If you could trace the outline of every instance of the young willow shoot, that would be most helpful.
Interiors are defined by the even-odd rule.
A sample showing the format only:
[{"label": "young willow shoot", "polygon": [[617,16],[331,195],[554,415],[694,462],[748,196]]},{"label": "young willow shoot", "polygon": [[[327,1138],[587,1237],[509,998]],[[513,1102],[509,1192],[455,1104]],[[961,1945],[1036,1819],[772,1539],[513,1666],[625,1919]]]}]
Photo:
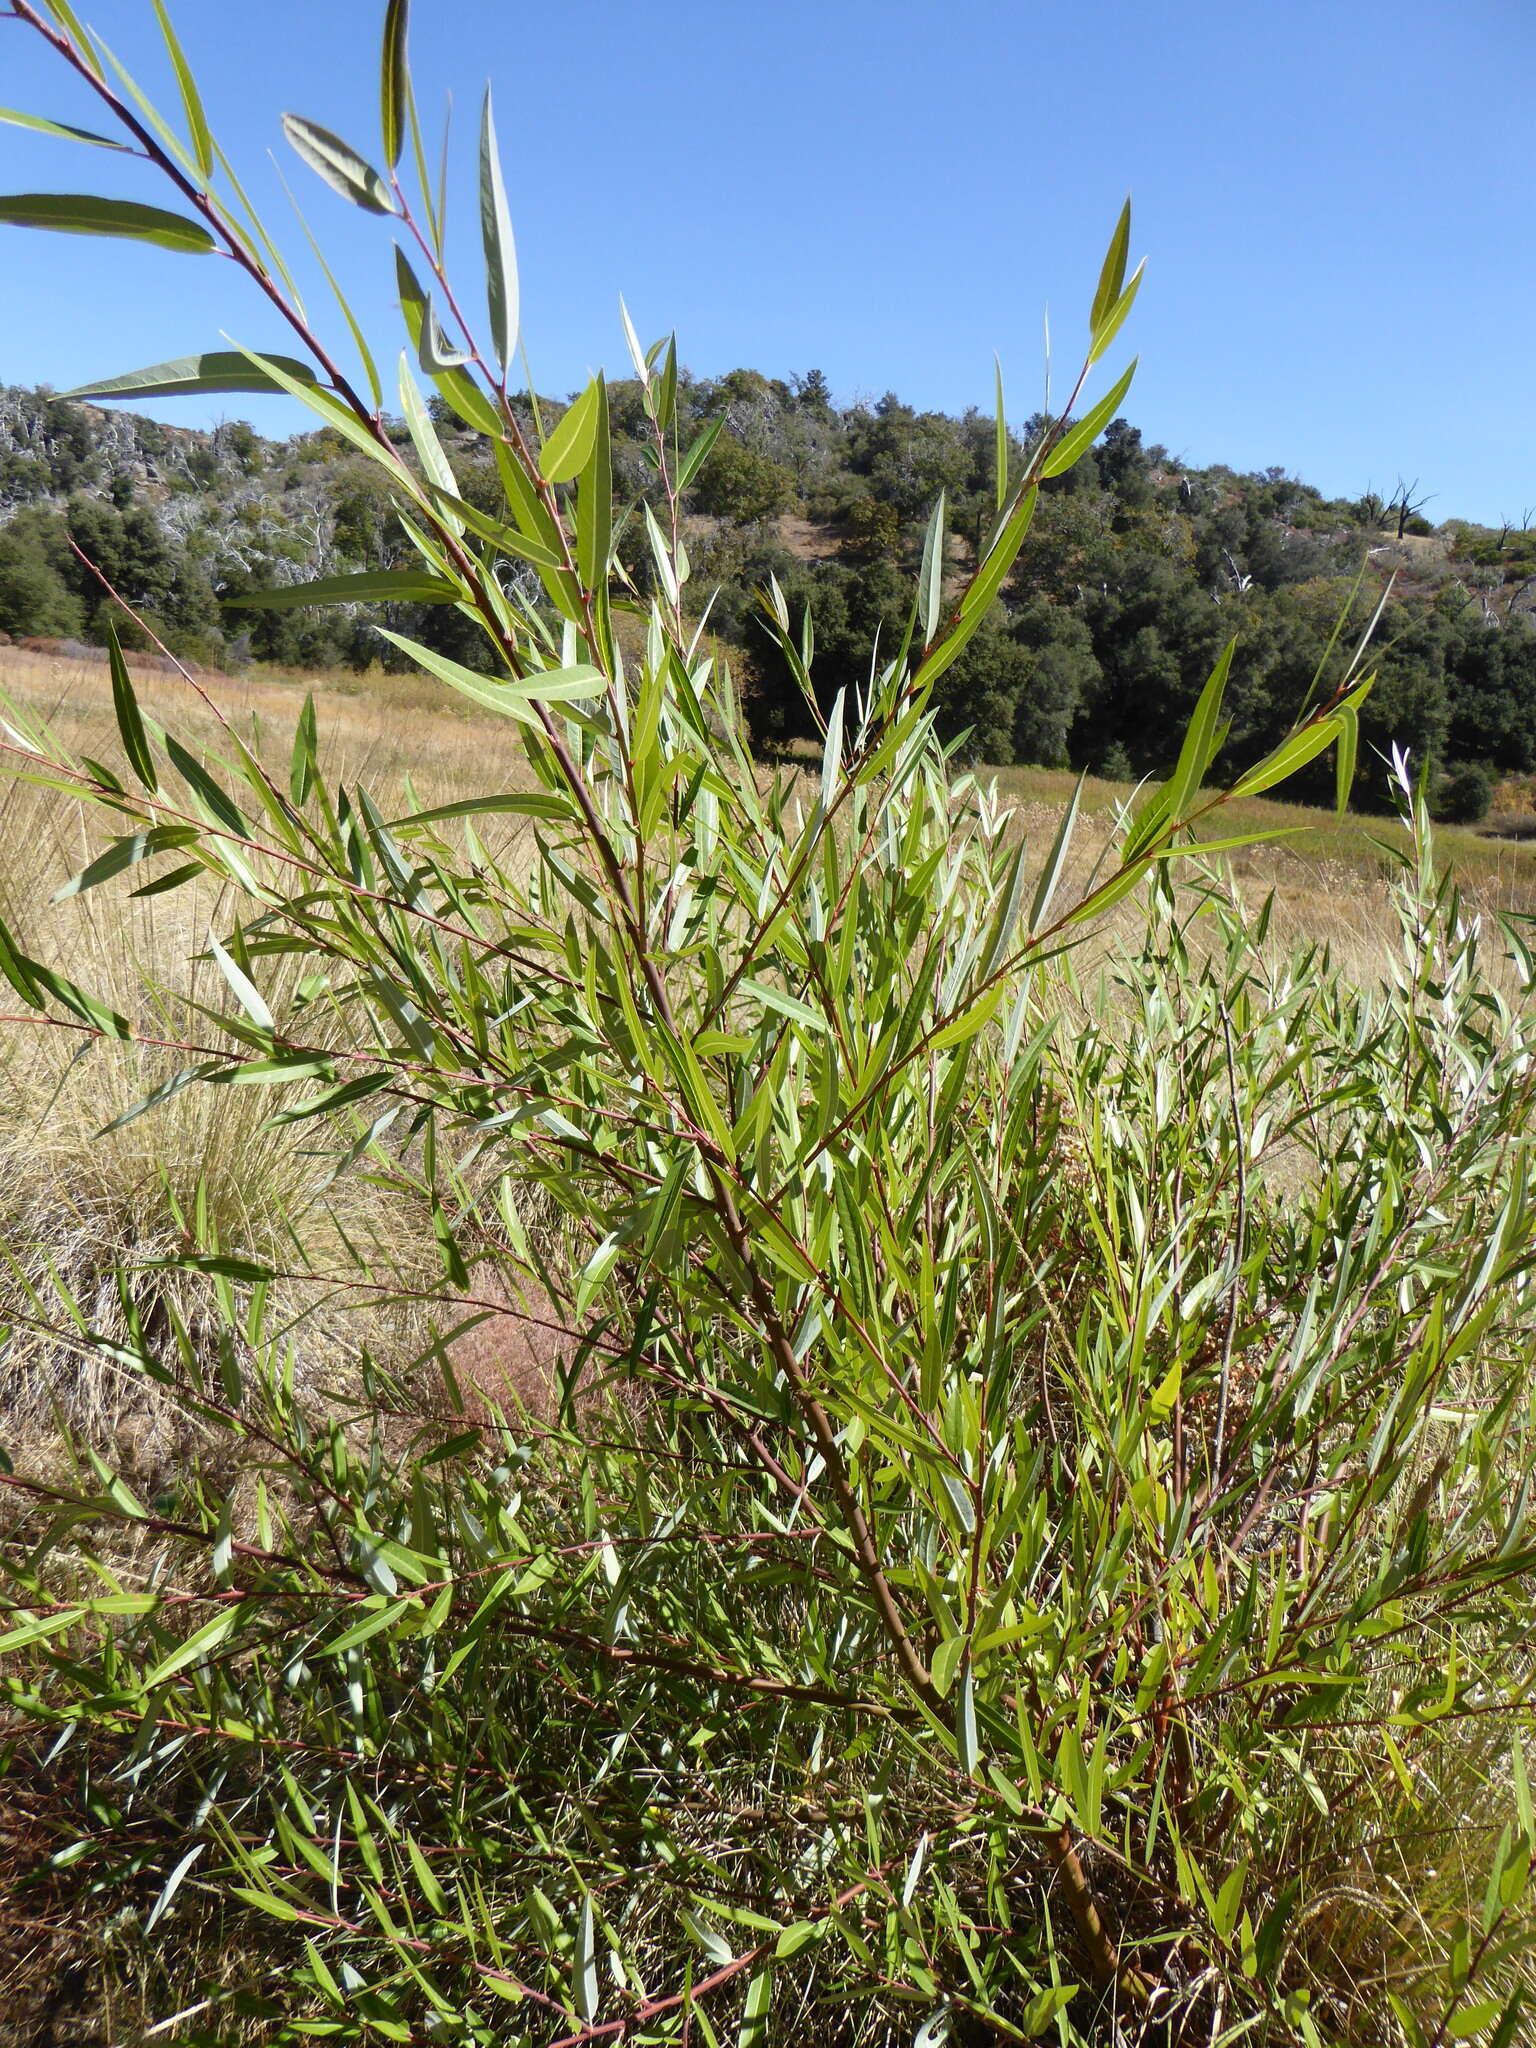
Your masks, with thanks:
[{"label": "young willow shoot", "polygon": [[[1346,790],[1364,681],[1356,668],[1228,792],[1210,793],[1231,648],[1204,687],[1177,762],[1075,893],[1074,806],[1034,858],[936,740],[930,695],[1009,579],[1042,483],[1072,466],[1121,406],[1132,370],[1075,420],[1077,398],[1133,306],[1127,210],[1109,243],[1074,397],[998,495],[991,534],[959,574],[936,507],[910,611],[862,687],[817,694],[811,631],[770,587],[763,612],[825,736],[819,771],[765,775],[690,586],[683,499],[717,432],[676,443],[677,346],[624,333],[653,440],[647,492],[616,509],[603,375],[554,418],[520,389],[514,240],[488,93],[478,147],[484,315],[444,266],[445,195],[427,174],[399,0],[389,0],[376,162],[310,119],[286,117],[288,141],[324,183],[390,233],[406,349],[386,364],[342,303],[355,369],[323,339],[220,148],[162,9],[180,109],[162,114],[60,0],[12,0],[0,12],[94,97],[107,135],[50,132],[142,163],[172,207],[76,194],[0,197],[0,220],[225,257],[283,327],[286,354],[234,345],[96,381],[91,397],[286,392],[383,475],[416,566],[267,593],[261,603],[429,602],[456,608],[493,650],[491,676],[391,634],[444,687],[518,724],[534,786],[388,816],[366,789],[328,782],[310,709],[282,777],[230,726],[221,758],[198,757],[145,716],[114,648],[121,763],[84,761],[13,709],[10,769],[105,811],[117,832],[69,886],[219,887],[247,908],[207,944],[231,995],[136,1114],[185,1085],[267,1089],[276,1124],[420,1190],[443,1266],[444,1334],[423,1359],[459,1409],[372,1365],[357,1405],[300,1398],[261,1262],[190,1221],[184,1266],[209,1283],[205,1323],[154,1321],[121,1275],[127,1342],[35,1287],[27,1315],[173,1391],[233,1453],[148,1507],[90,1446],[88,1483],[12,1469],[5,1683],[18,1729],[78,1731],[82,1841],[158,1921],[203,1913],[249,1962],[239,1992],[189,1955],[176,1995],[207,2002],[180,2038],[499,2043],[1002,2039],[1438,2043],[1519,2037],[1532,1819],[1511,1685],[1528,1619],[1530,1381],[1516,1373],[1532,1230],[1520,1021],[1479,983],[1456,910],[1409,876],[1401,982],[1383,1008],[1350,1001],[1325,969],[1280,988],[1211,876],[1191,828],[1337,746]],[[562,1349],[556,1420],[459,1398],[446,1326],[519,1301]],[[1408,1909],[1353,1904],[1455,1779],[1477,1785],[1477,1873]],[[1156,943],[1125,976],[1129,1052],[1080,1004],[1066,956],[1106,912],[1140,890]],[[137,1026],[1,933],[0,964],[20,1014],[85,1044]],[[466,498],[436,420],[483,436],[502,487],[494,512]],[[262,990],[297,957],[307,1000],[280,1023]],[[1287,1204],[1267,1166],[1287,1146],[1300,1192]],[[1484,1716],[1503,1749],[1448,1743]]]}]

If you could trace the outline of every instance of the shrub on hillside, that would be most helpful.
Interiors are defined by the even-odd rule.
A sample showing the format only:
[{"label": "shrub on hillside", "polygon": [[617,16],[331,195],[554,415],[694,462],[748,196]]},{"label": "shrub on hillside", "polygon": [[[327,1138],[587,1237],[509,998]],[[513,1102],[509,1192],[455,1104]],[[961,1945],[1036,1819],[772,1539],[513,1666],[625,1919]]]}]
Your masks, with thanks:
[{"label": "shrub on hillside", "polygon": [[1434,794],[1434,816],[1445,822],[1470,824],[1482,822],[1491,810],[1497,780],[1485,765],[1472,762],[1449,765],[1438,778]]},{"label": "shrub on hillside", "polygon": [[64,579],[38,533],[17,522],[12,527],[0,530],[0,626],[14,638],[74,636],[84,630],[84,608]]}]

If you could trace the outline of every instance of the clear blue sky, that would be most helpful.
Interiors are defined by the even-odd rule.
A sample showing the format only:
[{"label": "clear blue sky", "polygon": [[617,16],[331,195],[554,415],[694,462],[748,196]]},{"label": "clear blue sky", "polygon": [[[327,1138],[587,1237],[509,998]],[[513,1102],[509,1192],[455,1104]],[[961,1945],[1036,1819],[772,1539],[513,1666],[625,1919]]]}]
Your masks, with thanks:
[{"label": "clear blue sky", "polygon": [[[622,289],[646,338],[675,325],[684,360],[702,375],[747,363],[777,375],[822,366],[842,401],[894,389],[919,406],[991,405],[991,350],[1001,351],[1016,420],[1040,401],[1041,312],[1049,306],[1060,378],[1080,345],[1092,280],[1122,195],[1131,191],[1148,277],[1126,338],[1143,360],[1126,413],[1188,461],[1284,467],[1335,494],[1419,478],[1429,516],[1496,520],[1536,504],[1536,211],[1530,188],[1536,16],[1528,0],[1290,0],[1084,0],[1047,6],[988,0],[783,0],[778,4],[578,0],[540,10],[499,0],[417,0],[412,47],[425,106],[455,90],[456,161],[465,178],[451,242],[466,269],[478,239],[469,177],[480,84],[492,77],[522,261],[526,334],[541,389],[567,391],[600,363],[625,371],[615,298]],[[375,0],[180,0],[174,12],[222,140],[290,244],[302,243],[266,152],[274,151],[375,331],[389,319],[390,224],[355,213],[290,156],[277,128],[284,108],[307,114],[377,154]],[[213,345],[222,328],[255,345],[279,345],[273,322],[225,263],[0,227],[0,382],[69,384]],[[115,190],[160,200],[152,178],[92,150],[0,129],[0,190]],[[88,123],[87,103],[25,29],[0,22],[0,101]],[[164,74],[148,0],[75,0],[120,57],[161,89]],[[278,401],[230,400],[219,408],[281,433],[298,420]],[[155,410],[191,424],[211,414],[189,402]]]}]

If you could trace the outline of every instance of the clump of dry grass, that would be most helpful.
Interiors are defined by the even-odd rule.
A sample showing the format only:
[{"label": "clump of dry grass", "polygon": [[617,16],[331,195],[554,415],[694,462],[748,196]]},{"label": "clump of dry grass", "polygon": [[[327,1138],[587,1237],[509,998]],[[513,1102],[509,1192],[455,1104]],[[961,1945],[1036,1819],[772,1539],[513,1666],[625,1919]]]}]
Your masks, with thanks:
[{"label": "clump of dry grass", "polygon": [[[229,1043],[217,1020],[230,998],[205,949],[224,908],[217,890],[194,883],[163,899],[134,899],[125,880],[51,903],[50,896],[95,850],[78,806],[57,792],[14,782],[0,788],[0,915],[31,956],[58,966],[136,1023],[141,1039],[107,1043],[29,1014],[0,1021],[0,1427],[10,1445],[36,1455],[72,1436],[108,1452],[140,1483],[161,1492],[192,1454],[199,1427],[178,1395],[114,1364],[83,1332],[126,1342],[131,1316],[211,1392],[218,1386],[209,1277],[163,1264],[211,1249],[258,1259],[286,1276],[274,1284],[273,1312],[292,1329],[296,1389],[320,1401],[354,1386],[360,1353],[406,1352],[418,1346],[427,1310],[401,1310],[391,1290],[431,1288],[430,1241],[402,1186],[356,1173],[336,1179],[311,1126],[274,1126],[271,1119],[294,1089],[183,1087],[132,1121],[117,1122],[197,1057],[179,1044],[215,1049]],[[85,697],[64,710],[106,752],[101,703]],[[277,1003],[294,1001],[293,973],[270,981]]]}]

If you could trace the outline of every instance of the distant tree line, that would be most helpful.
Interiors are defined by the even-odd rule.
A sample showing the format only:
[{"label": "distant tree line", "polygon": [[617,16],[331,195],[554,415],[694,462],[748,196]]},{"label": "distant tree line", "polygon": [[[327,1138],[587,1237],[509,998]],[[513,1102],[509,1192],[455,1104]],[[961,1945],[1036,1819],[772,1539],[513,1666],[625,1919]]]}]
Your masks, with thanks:
[{"label": "distant tree line", "polygon": [[[1084,767],[1118,777],[1165,768],[1216,653],[1235,634],[1238,642],[1224,769],[1236,770],[1275,743],[1316,678],[1337,674],[1395,571],[1372,657],[1380,679],[1365,712],[1357,801],[1370,802],[1384,783],[1374,751],[1397,741],[1431,764],[1442,814],[1481,816],[1497,776],[1536,768],[1536,539],[1528,518],[1496,529],[1452,521],[1431,529],[1411,491],[1334,500],[1283,472],[1191,468],[1117,419],[1089,458],[1045,488],[1017,569],[966,654],[943,679],[938,707],[943,729],[980,761]],[[12,635],[100,641],[109,604],[84,555],[177,651],[211,662],[390,669],[399,659],[375,631],[379,610],[223,609],[223,600],[272,585],[403,560],[387,502],[365,464],[328,431],[271,443],[238,420],[199,435],[37,393],[0,390],[0,628]],[[726,423],[685,504],[695,598],[744,676],[759,740],[782,745],[808,731],[807,709],[755,614],[756,592],[775,576],[793,608],[813,610],[818,685],[827,695],[866,676],[878,645],[901,631],[927,516],[944,492],[957,577],[985,539],[995,500],[996,436],[990,416],[916,411],[893,395],[839,408],[819,371],[785,381],[740,368],[719,379],[682,379],[678,429],[683,443],[721,413]],[[616,479],[625,503],[655,488],[637,387],[613,386]],[[451,610],[399,606],[386,621],[464,661],[483,662],[483,648]],[[434,400],[466,499],[496,503],[495,474],[482,444]],[[1045,421],[1036,417],[1009,440],[1015,475]],[[649,563],[637,529],[626,559],[643,596]]]}]

